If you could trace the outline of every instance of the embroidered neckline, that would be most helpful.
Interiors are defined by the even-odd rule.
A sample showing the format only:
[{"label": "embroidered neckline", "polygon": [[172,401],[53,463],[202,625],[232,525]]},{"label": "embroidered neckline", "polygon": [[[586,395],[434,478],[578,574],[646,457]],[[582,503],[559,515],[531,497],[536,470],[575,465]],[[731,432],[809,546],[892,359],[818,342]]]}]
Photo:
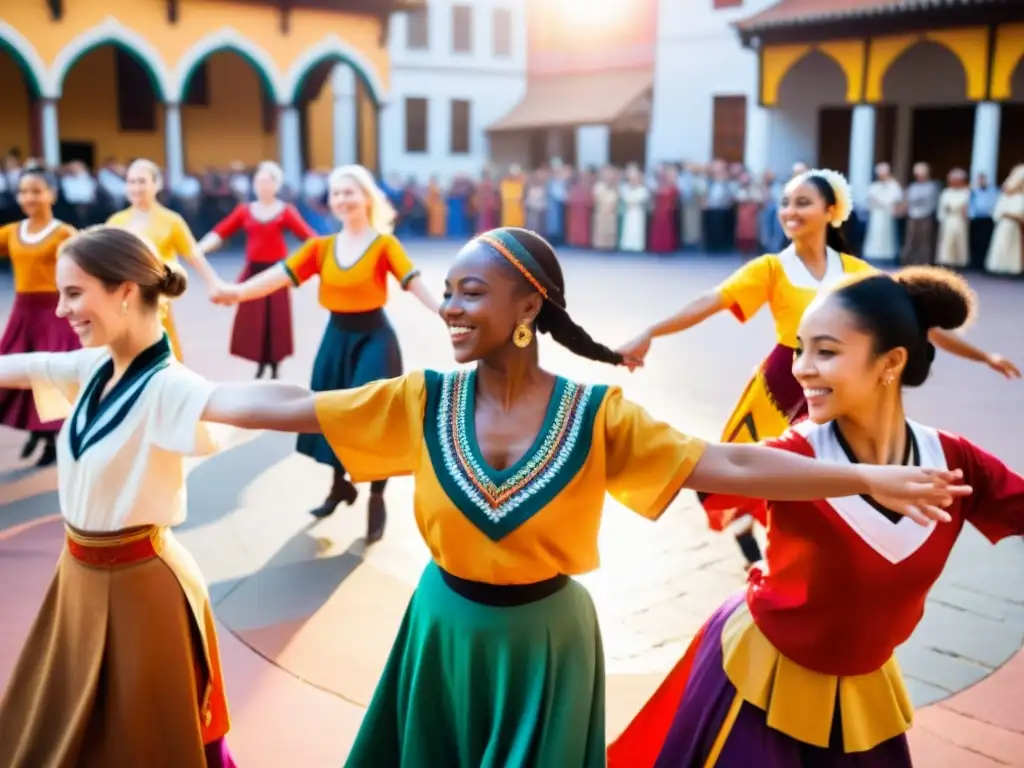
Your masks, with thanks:
[{"label": "embroidered neckline", "polygon": [[435,473],[449,498],[488,537],[496,541],[509,534],[550,503],[578,473],[589,454],[595,416],[607,388],[581,385],[558,377],[541,429],[533,444],[523,457],[506,469],[497,470],[489,466],[480,451],[475,429],[475,371],[459,371],[442,374],[428,371],[428,401],[425,416],[424,432]]},{"label": "embroidered neckline", "polygon": [[159,371],[169,366],[173,355],[168,337],[165,333],[160,340],[143,351],[134,359],[125,372],[104,397],[103,392],[114,373],[114,362],[109,359],[96,370],[78,401],[68,425],[69,444],[73,458],[78,461],[86,450],[110,434],[122,421],[140,397],[150,379]]}]

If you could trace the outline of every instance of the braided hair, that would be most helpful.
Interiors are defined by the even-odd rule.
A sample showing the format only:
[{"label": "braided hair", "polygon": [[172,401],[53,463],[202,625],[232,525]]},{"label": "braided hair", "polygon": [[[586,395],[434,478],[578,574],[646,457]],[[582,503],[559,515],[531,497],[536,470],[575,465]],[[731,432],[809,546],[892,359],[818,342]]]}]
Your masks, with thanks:
[{"label": "braided hair", "polygon": [[[548,334],[557,342],[575,354],[588,359],[615,365],[623,364],[622,355],[593,339],[590,334],[572,319],[566,308],[564,276],[553,247],[541,236],[524,228],[504,227],[497,231],[507,237],[513,238],[532,258],[543,274],[531,275],[544,286],[548,294],[536,319],[536,330]],[[501,260],[515,276],[525,290],[536,290],[521,272],[503,257]]]}]

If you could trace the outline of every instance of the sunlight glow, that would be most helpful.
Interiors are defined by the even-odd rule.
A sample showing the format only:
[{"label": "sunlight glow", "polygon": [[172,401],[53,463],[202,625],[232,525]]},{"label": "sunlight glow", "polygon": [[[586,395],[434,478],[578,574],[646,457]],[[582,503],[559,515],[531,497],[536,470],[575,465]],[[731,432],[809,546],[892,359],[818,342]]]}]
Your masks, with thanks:
[{"label": "sunlight glow", "polygon": [[614,23],[627,14],[630,6],[629,0],[555,0],[560,9],[562,18],[571,24],[582,27],[603,27]]}]

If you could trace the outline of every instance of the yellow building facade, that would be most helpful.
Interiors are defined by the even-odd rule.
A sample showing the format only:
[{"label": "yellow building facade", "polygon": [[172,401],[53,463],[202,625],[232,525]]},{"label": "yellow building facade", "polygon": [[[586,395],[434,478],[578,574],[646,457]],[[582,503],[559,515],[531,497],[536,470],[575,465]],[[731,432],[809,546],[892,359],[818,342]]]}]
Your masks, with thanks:
[{"label": "yellow building facade", "polygon": [[339,0],[326,9],[324,3],[219,0],[57,0],[50,2],[6,2],[0,23],[0,152],[15,148],[24,156],[42,157],[49,166],[80,159],[94,167],[110,158],[122,162],[145,156],[167,169],[168,180],[237,162],[250,166],[265,159],[280,161],[290,182],[297,184],[304,170],[355,161],[376,169],[378,114],[388,95],[389,69],[386,41],[389,13],[418,3],[389,0]]},{"label": "yellow building facade", "polygon": [[1019,3],[1002,0],[970,0],[955,4],[892,3],[881,0],[819,2],[811,12],[803,2],[785,0],[737,24],[743,44],[757,52],[759,67],[759,102],[771,145],[762,149],[769,156],[802,151],[808,161],[848,172],[856,189],[866,190],[875,162],[889,162],[898,176],[906,180],[913,162],[928,162],[939,175],[960,167],[999,182],[1014,165],[1024,162],[1024,20]]}]

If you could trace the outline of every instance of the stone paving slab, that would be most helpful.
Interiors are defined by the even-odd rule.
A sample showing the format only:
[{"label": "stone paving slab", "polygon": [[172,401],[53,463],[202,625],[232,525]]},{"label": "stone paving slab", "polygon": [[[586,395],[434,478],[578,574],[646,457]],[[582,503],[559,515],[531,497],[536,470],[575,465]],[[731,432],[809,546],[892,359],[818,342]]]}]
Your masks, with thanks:
[{"label": "stone paving slab", "polygon": [[[296,749],[309,758],[302,765],[336,765],[344,757],[408,598],[427,556],[410,514],[410,481],[393,481],[388,492],[392,512],[387,539],[367,552],[361,542],[365,518],[362,502],[316,525],[303,512],[318,503],[329,481],[327,471],[294,454],[292,437],[277,435],[233,436],[233,449],[196,466],[189,479],[190,519],[178,532],[205,572],[224,632],[224,651],[235,725],[231,741],[245,765],[277,765]],[[605,633],[609,673],[609,734],[615,734],[650,694],[710,612],[743,581],[739,558],[730,539],[709,533],[692,495],[685,494],[656,526],[609,502],[601,538],[602,569],[582,579],[594,596]],[[1024,543],[1016,539],[992,548],[971,530],[962,539],[929,602],[921,627],[899,653],[916,705],[947,699],[952,693],[987,677],[1024,643],[1024,605],[1018,595],[1024,568]],[[541,357],[566,375],[618,384],[655,414],[699,435],[714,438],[748,372],[770,343],[770,325],[760,316],[746,329],[725,317],[656,346],[647,369],[635,375],[580,361],[547,343]],[[566,261],[571,311],[596,337],[616,343],[714,283],[738,262],[730,260],[573,257]],[[932,382],[911,397],[911,413],[918,419],[967,434],[1017,468],[1024,466],[1024,450],[1019,441],[1024,418],[1020,385],[1005,383],[979,367],[943,359]],[[178,313],[188,363],[212,379],[243,379],[252,375],[251,365],[225,356],[231,313],[208,305],[199,294],[185,298]],[[54,513],[53,472],[18,471],[16,436],[0,430],[0,532]],[[0,548],[0,584],[11,584],[8,574],[38,571],[40,583],[18,595],[19,613],[7,614],[11,596],[0,591],[6,620],[0,632],[0,686],[53,568],[26,529],[24,544],[36,559]],[[449,355],[444,329],[424,323],[422,309],[400,294],[390,308],[408,367],[447,367]],[[1024,360],[1024,343],[1011,328],[1019,284],[979,280],[984,311],[971,336],[1015,358]],[[924,709],[913,739],[919,766],[1007,765],[999,757],[950,742],[943,720],[931,726]],[[304,383],[324,320],[308,288],[296,296],[297,356],[282,369],[285,376]],[[429,284],[441,281],[444,246],[412,247]],[[222,274],[234,274],[238,263],[230,255],[215,262]],[[947,708],[939,716],[976,719],[969,713]],[[0,291],[0,317],[10,298]],[[986,725],[1007,731],[992,715]],[[1001,671],[967,693],[1005,675]]]}]

